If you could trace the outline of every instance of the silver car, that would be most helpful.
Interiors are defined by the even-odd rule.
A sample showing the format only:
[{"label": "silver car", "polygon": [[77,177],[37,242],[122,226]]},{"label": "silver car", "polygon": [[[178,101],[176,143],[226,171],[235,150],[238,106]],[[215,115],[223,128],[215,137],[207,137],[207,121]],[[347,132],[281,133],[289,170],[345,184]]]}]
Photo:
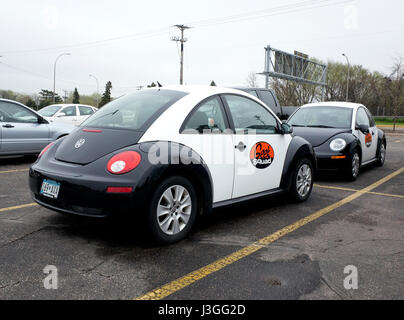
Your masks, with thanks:
[{"label": "silver car", "polygon": [[61,123],[50,123],[37,113],[31,109],[24,105],[15,101],[4,99],[0,99],[0,157],[6,157],[20,155],[39,154],[41,150],[51,142],[56,140],[68,134],[73,131],[75,126]]}]

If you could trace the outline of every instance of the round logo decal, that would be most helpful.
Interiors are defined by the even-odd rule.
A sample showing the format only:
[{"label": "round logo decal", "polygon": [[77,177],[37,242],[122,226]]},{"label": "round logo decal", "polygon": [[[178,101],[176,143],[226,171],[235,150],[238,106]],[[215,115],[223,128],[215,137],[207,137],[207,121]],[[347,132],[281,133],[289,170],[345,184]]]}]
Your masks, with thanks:
[{"label": "round logo decal", "polygon": [[365,143],[367,147],[370,147],[372,144],[372,134],[370,133],[368,133],[365,138]]},{"label": "round logo decal", "polygon": [[85,140],[86,139],[81,139],[76,142],[75,147],[77,149],[81,147],[83,144],[84,146]]},{"label": "round logo decal", "polygon": [[268,167],[272,164],[274,157],[274,151],[271,145],[265,142],[257,142],[252,148],[250,152],[250,159],[252,163],[255,167],[259,169],[263,169]]}]

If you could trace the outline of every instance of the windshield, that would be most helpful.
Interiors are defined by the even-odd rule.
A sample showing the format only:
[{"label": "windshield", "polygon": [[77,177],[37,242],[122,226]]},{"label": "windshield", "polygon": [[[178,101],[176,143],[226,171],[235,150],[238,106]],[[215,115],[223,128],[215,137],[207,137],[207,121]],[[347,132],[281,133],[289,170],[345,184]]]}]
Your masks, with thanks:
[{"label": "windshield", "polygon": [[45,117],[51,117],[55,115],[61,108],[61,106],[53,105],[45,107],[38,111],[39,114]]},{"label": "windshield", "polygon": [[140,91],[117,99],[109,103],[101,108],[80,125],[80,126],[119,129],[123,129],[142,130],[147,121],[158,115],[158,113],[163,111],[167,108],[186,95],[186,93],[177,91],[156,89],[157,90],[152,90]]},{"label": "windshield", "polygon": [[308,127],[331,128],[342,128],[347,129],[351,128],[352,108],[337,107],[327,106],[321,106],[317,107],[313,107],[301,108],[297,111],[294,114],[288,121],[289,124],[296,127]]}]

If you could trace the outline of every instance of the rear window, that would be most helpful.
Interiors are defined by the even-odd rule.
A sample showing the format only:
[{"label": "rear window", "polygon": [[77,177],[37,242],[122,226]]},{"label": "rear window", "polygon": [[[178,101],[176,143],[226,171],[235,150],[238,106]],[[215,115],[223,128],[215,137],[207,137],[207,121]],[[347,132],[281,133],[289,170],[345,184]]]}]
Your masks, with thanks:
[{"label": "rear window", "polygon": [[172,90],[167,90],[158,89],[154,90],[150,90],[140,91],[117,99],[104,106],[86,120],[80,126],[103,128],[122,129],[139,130],[144,131],[146,126],[150,125],[149,121],[154,121],[160,114],[170,106],[186,95],[186,93]]}]

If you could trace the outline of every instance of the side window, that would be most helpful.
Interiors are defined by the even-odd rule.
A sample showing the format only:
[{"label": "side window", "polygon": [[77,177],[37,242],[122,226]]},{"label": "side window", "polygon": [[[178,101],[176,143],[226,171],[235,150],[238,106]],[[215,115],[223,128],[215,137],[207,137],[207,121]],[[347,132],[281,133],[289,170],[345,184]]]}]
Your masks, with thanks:
[{"label": "side window", "polygon": [[222,133],[226,128],[224,117],[222,110],[220,100],[219,102],[218,97],[214,97],[204,102],[195,110],[193,110],[184,127],[184,131],[191,130],[196,130],[200,133],[208,134],[211,133]]},{"label": "side window", "polygon": [[65,108],[60,111],[66,114],[66,116],[76,116],[76,107],[74,106],[70,106]]},{"label": "side window", "polygon": [[258,134],[273,134],[277,132],[278,125],[277,121],[273,115],[263,106],[252,100],[241,96],[233,95],[224,95],[231,114],[237,134],[242,130],[245,132],[249,130],[254,130]]},{"label": "side window", "polygon": [[266,105],[272,109],[277,107],[276,101],[275,100],[271,92],[270,91],[260,90],[260,94],[262,98],[262,100]]},{"label": "side window", "polygon": [[83,106],[79,106],[80,115],[83,116],[90,115],[94,113],[93,109],[90,107]]},{"label": "side window", "polygon": [[366,112],[369,119],[370,125],[370,127],[374,127],[375,125],[375,121],[369,110],[366,109]]},{"label": "side window", "polygon": [[36,123],[38,122],[38,118],[36,115],[25,108],[16,104],[8,102],[1,101],[0,104],[0,121],[8,122],[27,123]]},{"label": "side window", "polygon": [[363,108],[358,108],[357,114],[356,117],[356,125],[365,125],[370,126],[370,124],[369,119],[367,114]]}]

